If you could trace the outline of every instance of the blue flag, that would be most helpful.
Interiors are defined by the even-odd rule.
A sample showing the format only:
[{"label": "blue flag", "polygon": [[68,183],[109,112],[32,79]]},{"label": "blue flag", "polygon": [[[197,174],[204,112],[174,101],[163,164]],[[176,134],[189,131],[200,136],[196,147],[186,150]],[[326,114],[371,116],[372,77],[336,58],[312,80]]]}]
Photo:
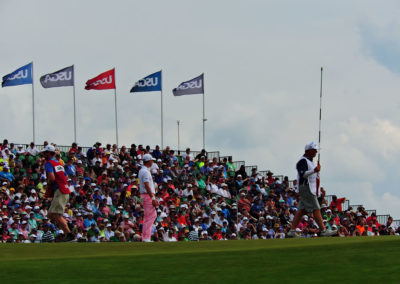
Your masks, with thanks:
[{"label": "blue flag", "polygon": [[135,83],[135,84],[130,91],[131,93],[136,92],[143,92],[160,91],[162,90],[162,86],[161,81],[162,71],[158,71],[158,72],[151,74]]},{"label": "blue flag", "polygon": [[26,65],[3,77],[2,86],[3,87],[20,85],[27,84],[32,84],[32,63],[30,63]]}]

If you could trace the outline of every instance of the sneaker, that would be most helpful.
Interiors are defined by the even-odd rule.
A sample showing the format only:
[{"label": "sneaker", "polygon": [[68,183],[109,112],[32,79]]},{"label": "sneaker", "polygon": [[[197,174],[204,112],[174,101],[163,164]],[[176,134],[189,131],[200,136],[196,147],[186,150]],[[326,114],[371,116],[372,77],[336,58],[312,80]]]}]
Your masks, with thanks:
[{"label": "sneaker", "polygon": [[69,234],[66,236],[65,237],[63,240],[63,242],[71,242],[75,240],[75,236],[74,235],[70,233],[71,234]]},{"label": "sneaker", "polygon": [[322,237],[326,237],[333,236],[337,235],[338,231],[336,230],[325,229],[324,231],[321,231],[320,236]]},{"label": "sneaker", "polygon": [[287,237],[294,238],[299,238],[301,237],[295,230],[291,230],[287,233]]},{"label": "sneaker", "polygon": [[142,242],[154,242],[150,239],[143,239]]}]

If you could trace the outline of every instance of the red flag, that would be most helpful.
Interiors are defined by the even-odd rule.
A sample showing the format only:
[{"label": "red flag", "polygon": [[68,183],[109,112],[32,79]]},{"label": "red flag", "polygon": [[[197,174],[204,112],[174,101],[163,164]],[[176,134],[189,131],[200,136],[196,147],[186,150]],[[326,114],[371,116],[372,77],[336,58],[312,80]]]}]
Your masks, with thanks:
[{"label": "red flag", "polygon": [[111,70],[105,72],[99,75],[94,78],[88,80],[86,83],[85,89],[87,90],[94,89],[98,90],[111,89],[115,89],[115,69],[111,69]]}]

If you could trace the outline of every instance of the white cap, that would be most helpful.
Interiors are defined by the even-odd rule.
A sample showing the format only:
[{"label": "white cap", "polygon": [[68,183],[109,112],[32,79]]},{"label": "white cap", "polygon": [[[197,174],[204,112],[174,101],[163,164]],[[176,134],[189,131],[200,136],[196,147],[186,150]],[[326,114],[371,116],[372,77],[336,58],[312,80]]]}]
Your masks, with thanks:
[{"label": "white cap", "polygon": [[315,150],[319,150],[319,149],[318,145],[313,142],[311,142],[305,145],[305,151],[313,149]]},{"label": "white cap", "polygon": [[55,147],[51,145],[46,145],[48,146],[45,146],[41,152],[55,152]]},{"label": "white cap", "polygon": [[59,234],[64,234],[64,231],[63,230],[59,230],[58,233]]},{"label": "white cap", "polygon": [[107,224],[106,226],[107,228],[113,226],[111,224]]},{"label": "white cap", "polygon": [[143,161],[146,162],[150,161],[151,160],[156,160],[149,154],[145,154],[143,157]]}]

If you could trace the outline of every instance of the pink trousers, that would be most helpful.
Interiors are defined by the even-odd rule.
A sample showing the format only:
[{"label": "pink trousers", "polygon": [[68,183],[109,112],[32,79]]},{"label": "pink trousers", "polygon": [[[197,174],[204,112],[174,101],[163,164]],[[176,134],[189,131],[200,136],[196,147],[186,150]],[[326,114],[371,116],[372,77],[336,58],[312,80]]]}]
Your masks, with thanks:
[{"label": "pink trousers", "polygon": [[147,194],[141,194],[141,198],[143,199],[144,217],[143,223],[142,234],[142,240],[151,238],[151,235],[152,227],[157,216],[156,210],[157,209],[153,206],[151,197]]}]

